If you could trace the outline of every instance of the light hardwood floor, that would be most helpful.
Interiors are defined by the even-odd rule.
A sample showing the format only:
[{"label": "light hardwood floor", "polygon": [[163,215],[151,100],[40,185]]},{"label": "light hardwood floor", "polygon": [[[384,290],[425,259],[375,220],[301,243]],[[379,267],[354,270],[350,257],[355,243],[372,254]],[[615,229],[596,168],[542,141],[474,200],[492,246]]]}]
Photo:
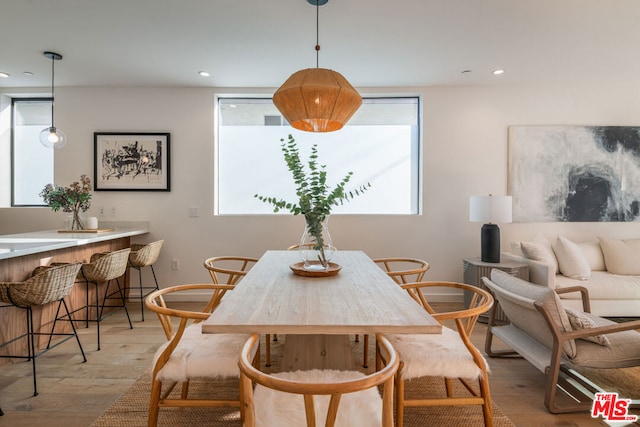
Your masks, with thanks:
[{"label": "light hardwood floor", "polygon": [[[89,361],[83,363],[75,341],[71,340],[37,359],[39,396],[32,396],[31,364],[23,361],[0,367],[0,407],[6,414],[0,418],[0,426],[33,426],[40,425],[74,427],[88,426],[124,392],[150,365],[154,352],[165,339],[164,335],[155,315],[145,311],[145,322],[140,321],[139,303],[129,303],[129,308],[135,328],[130,331],[122,310],[101,323],[102,351],[96,351],[96,336],[95,323],[87,329],[79,329],[81,340]],[[517,426],[591,426],[606,425],[602,421],[592,419],[588,413],[553,415],[548,413],[543,405],[545,376],[522,359],[490,359],[490,383],[493,400]],[[486,325],[479,323],[472,338],[477,347],[483,349]],[[185,303],[185,308],[192,305]]]}]

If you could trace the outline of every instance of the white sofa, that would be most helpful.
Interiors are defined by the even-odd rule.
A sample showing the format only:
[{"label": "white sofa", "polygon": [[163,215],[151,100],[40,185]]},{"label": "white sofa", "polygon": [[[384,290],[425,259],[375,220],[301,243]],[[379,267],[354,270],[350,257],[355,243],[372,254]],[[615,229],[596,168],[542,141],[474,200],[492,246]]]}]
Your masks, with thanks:
[{"label": "white sofa", "polygon": [[[553,289],[580,286],[588,289],[592,313],[599,316],[612,317],[640,317],[640,239],[614,239],[601,237],[587,242],[573,242],[559,235],[552,243],[542,235],[536,235],[531,241],[511,243],[511,252],[502,254],[502,258],[522,262],[529,264],[529,282],[547,286]],[[573,292],[559,295],[564,305],[578,310],[582,309],[580,292]]]}]

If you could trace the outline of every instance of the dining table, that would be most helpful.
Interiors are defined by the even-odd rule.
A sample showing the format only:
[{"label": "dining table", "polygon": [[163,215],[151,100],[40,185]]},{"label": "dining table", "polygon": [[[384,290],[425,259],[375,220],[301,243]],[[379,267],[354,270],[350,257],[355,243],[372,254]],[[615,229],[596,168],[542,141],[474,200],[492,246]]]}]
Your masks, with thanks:
[{"label": "dining table", "polygon": [[327,274],[299,271],[297,275],[291,267],[298,265],[300,260],[297,251],[267,250],[232,291],[227,293],[213,313],[202,324],[202,333],[249,333],[286,335],[281,370],[286,371],[302,369],[354,369],[355,364],[349,339],[351,335],[384,333],[395,334],[441,334],[441,325],[423,307],[418,304],[369,257],[363,251],[353,250],[336,251],[331,261],[334,269]]}]

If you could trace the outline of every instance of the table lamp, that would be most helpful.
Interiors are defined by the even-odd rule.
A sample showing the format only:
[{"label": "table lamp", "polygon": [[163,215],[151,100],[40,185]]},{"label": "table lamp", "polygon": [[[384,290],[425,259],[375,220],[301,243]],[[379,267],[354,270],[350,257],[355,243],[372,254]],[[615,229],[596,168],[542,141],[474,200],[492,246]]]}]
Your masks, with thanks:
[{"label": "table lamp", "polygon": [[500,231],[497,223],[512,223],[512,196],[495,196],[490,194],[487,196],[470,196],[469,220],[472,222],[481,222],[485,223],[481,229],[481,261],[492,263],[500,263]]}]

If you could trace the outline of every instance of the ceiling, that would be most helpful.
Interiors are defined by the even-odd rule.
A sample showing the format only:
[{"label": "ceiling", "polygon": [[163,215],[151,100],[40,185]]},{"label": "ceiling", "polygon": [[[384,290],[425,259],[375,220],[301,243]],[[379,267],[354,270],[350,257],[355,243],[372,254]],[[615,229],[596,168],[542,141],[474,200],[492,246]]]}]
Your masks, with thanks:
[{"label": "ceiling", "polygon": [[[338,70],[356,87],[402,87],[438,85],[581,84],[640,84],[640,0],[332,0],[320,8],[320,67]],[[47,50],[61,53],[65,59],[56,62],[56,86],[278,87],[294,71],[315,66],[316,7],[302,0],[0,0],[0,72],[10,73],[10,78],[0,78],[0,87],[48,87],[51,82],[51,61],[41,54]],[[496,77],[490,72],[503,67],[506,73]],[[197,74],[201,69],[211,73],[206,79]]]}]

